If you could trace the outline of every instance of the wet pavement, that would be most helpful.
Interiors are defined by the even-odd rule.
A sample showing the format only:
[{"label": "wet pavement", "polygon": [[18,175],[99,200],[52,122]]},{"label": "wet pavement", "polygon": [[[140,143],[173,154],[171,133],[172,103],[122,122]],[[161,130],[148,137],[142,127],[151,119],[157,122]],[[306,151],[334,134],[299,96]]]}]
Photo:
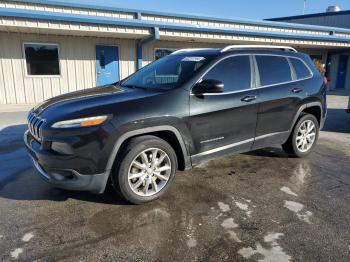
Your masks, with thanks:
[{"label": "wet pavement", "polygon": [[[326,126],[313,153],[306,159],[288,158],[280,148],[269,148],[249,153],[224,158],[208,162],[190,171],[179,173],[169,191],[158,201],[140,206],[129,205],[118,198],[110,186],[103,195],[94,195],[89,193],[64,191],[50,187],[37,176],[23,147],[22,138],[25,114],[21,112],[8,115],[0,114],[0,261],[57,261],[275,261],[350,261],[350,114],[346,114],[340,104],[335,102],[329,111]],[[8,126],[3,119],[8,119],[15,124]]]}]

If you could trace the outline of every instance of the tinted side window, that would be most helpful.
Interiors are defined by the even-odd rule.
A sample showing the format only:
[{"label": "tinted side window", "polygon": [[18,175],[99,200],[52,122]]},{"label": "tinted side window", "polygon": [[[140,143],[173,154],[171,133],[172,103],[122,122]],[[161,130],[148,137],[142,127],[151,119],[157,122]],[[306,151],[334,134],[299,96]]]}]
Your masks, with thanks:
[{"label": "tinted side window", "polygon": [[212,79],[218,80],[224,82],[224,92],[230,92],[248,89],[251,87],[251,77],[250,60],[249,56],[237,56],[233,57],[227,58],[220,62],[211,69],[203,78],[203,80]]},{"label": "tinted side window", "polygon": [[260,79],[260,86],[263,86],[276,84],[291,81],[292,77],[290,67],[288,62],[285,57],[275,56],[256,56],[256,59],[259,71]]},{"label": "tinted side window", "polygon": [[297,77],[297,79],[301,79],[306,78],[312,75],[310,71],[307,67],[301,60],[293,58],[290,58],[291,63],[293,67]]}]

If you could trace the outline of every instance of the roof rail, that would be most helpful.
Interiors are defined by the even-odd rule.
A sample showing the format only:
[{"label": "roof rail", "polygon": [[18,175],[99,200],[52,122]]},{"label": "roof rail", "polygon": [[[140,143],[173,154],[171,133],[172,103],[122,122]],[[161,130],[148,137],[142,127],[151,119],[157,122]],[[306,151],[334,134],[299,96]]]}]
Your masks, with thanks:
[{"label": "roof rail", "polygon": [[260,45],[232,45],[228,46],[224,47],[226,48],[221,49],[221,53],[228,51],[232,49],[261,49],[279,49],[292,51],[297,53],[297,50],[291,47],[287,46],[278,46]]}]

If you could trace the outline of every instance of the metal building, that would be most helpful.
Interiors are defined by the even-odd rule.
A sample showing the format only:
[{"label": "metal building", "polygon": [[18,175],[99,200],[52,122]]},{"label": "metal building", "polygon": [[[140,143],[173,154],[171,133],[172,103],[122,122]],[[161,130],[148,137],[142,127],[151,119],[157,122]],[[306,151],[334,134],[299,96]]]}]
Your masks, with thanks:
[{"label": "metal building", "polygon": [[[225,19],[208,17],[177,15],[164,13],[112,8],[72,3],[65,4],[49,0],[1,0],[0,5],[0,104],[36,103],[62,93],[110,83],[126,77],[138,68],[179,48],[196,47],[221,47],[231,44],[250,44],[289,45],[318,57],[325,63],[329,52],[342,52],[350,49],[350,29],[291,24],[278,22]],[[349,76],[345,85],[350,85]]]},{"label": "metal building", "polygon": [[[329,6],[325,13],[320,13],[297,16],[284,17],[278,18],[268,19],[269,21],[284,22],[292,23],[296,24],[315,25],[342,28],[346,28],[350,29],[350,10],[343,11],[342,12],[338,6]],[[329,50],[326,63],[326,75],[330,80],[330,86],[333,90],[334,88],[341,89],[350,89],[350,48],[342,50]]]},{"label": "metal building", "polygon": [[295,16],[283,17],[268,19],[266,20],[273,21],[284,22],[301,24],[312,25],[326,26],[331,27],[346,28],[350,28],[350,10],[341,11],[339,7],[335,6],[331,6],[327,8],[326,12],[320,13],[311,14]]}]

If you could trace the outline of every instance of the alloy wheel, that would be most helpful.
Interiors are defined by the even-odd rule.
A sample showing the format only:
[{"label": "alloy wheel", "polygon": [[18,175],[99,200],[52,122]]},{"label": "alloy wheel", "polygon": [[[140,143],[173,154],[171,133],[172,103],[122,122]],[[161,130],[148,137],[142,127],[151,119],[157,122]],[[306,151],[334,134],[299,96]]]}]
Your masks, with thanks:
[{"label": "alloy wheel", "polygon": [[167,183],[170,178],[172,168],[170,159],[167,153],[162,150],[158,148],[150,148],[143,151],[136,156],[131,163],[128,173],[128,179],[129,185],[132,191],[136,194],[140,196],[151,196],[157,193],[163,189]]},{"label": "alloy wheel", "polygon": [[296,138],[296,145],[299,151],[304,153],[311,149],[315,141],[316,135],[316,127],[313,121],[309,120],[305,120],[299,127]]}]

